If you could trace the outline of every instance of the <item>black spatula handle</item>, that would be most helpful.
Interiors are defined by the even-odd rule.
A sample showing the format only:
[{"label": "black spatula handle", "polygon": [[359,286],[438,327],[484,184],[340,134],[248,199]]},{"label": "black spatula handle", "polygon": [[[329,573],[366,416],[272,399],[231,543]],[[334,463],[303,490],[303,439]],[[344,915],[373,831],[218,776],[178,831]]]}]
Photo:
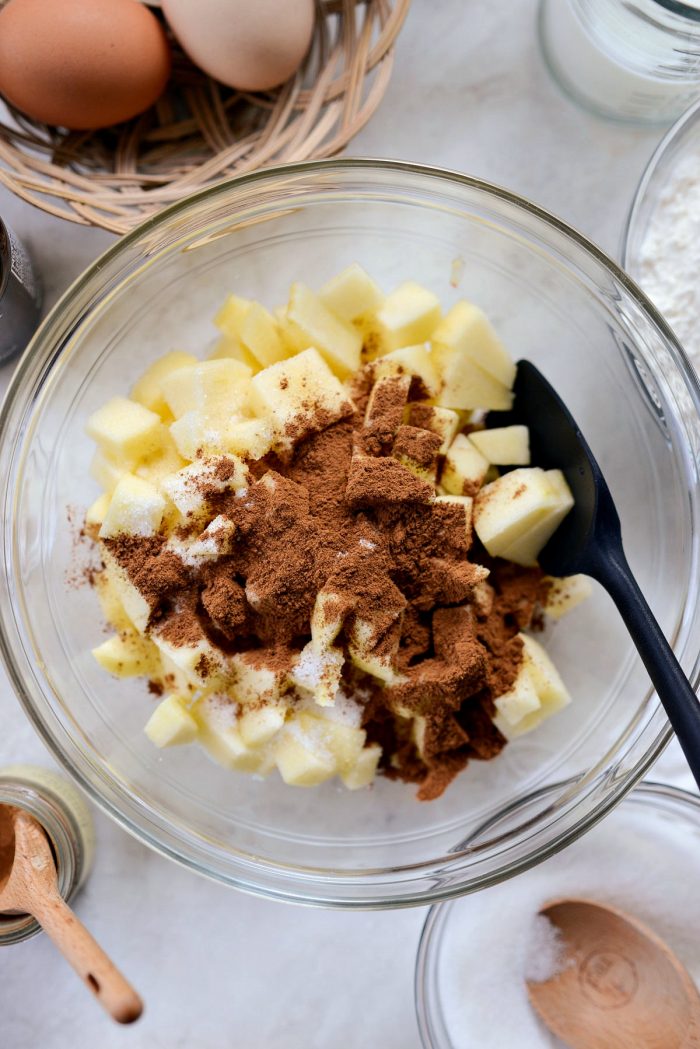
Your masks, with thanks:
[{"label": "black spatula handle", "polygon": [[700,703],[645,599],[627,562],[621,545],[610,543],[597,550],[597,555],[587,569],[606,589],[613,599],[624,621],[669,718],[696,782],[700,789]]}]

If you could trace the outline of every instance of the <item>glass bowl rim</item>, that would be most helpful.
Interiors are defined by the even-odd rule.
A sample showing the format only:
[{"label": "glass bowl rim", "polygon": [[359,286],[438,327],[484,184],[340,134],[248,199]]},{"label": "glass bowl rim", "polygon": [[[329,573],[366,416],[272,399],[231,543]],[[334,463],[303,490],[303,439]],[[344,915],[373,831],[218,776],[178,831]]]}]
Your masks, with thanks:
[{"label": "glass bowl rim", "polygon": [[[423,905],[487,886],[524,871],[570,843],[591,828],[635,786],[665,748],[673,732],[658,704],[646,729],[655,734],[642,755],[595,806],[562,831],[561,827],[544,846],[533,848],[523,857],[500,862],[494,871],[478,876],[467,889],[463,870],[446,871],[448,877],[431,887],[398,892],[392,880],[389,895],[379,875],[411,875],[419,871],[435,880],[436,866],[445,864],[445,857],[396,867],[350,873],[278,863],[235,852],[236,872],[213,869],[206,861],[213,857],[199,844],[192,846],[178,827],[173,846],[173,826],[161,818],[161,826],[147,818],[147,810],[141,809],[138,821],[116,803],[127,800],[117,784],[112,784],[108,795],[89,777],[90,759],[83,755],[75,762],[53,734],[45,716],[50,707],[41,687],[31,688],[14,655],[8,634],[16,627],[6,609],[0,613],[0,652],[14,690],[32,726],[61,766],[77,781],[93,802],[132,835],[162,855],[204,875],[254,894],[294,902],[347,909],[367,909]],[[53,368],[60,356],[50,359],[64,320],[86,290],[98,293],[102,270],[146,235],[165,227],[201,203],[221,198],[256,183],[275,185],[283,177],[327,172],[375,174],[388,171],[399,177],[415,175],[438,185],[444,183],[481,193],[530,216],[577,247],[625,289],[658,331],[700,414],[700,385],[674,333],[650,300],[616,262],[574,227],[518,194],[480,178],[443,168],[402,161],[357,157],[304,162],[275,166],[235,177],[185,197],[126,234],[103,252],[66,290],[39,327],[17,367],[0,410],[0,447],[8,445],[8,425],[14,412],[25,410],[35,388],[23,389],[37,360]],[[322,894],[320,887],[360,884],[367,894],[361,897]],[[4,585],[10,597],[17,582],[4,573]],[[14,446],[3,469],[7,481],[15,455]],[[294,883],[270,887],[269,874]],[[3,532],[12,535],[11,519],[4,519]],[[260,882],[251,871],[265,874],[269,881]],[[589,774],[575,782],[590,782]],[[700,676],[697,660],[693,677]]]},{"label": "glass bowl rim", "polygon": [[682,138],[688,128],[700,118],[700,98],[697,98],[674,122],[665,132],[648,159],[635,189],[622,231],[620,243],[620,265],[626,272],[632,262],[635,266],[637,260],[630,258],[630,247],[639,230],[641,219],[641,211],[646,202],[649,186],[657,172],[678,140]]},{"label": "glass bowl rim", "polygon": [[[445,929],[449,909],[459,898],[434,903],[430,906],[422,927],[417,948],[413,982],[415,1015],[422,1049],[449,1049],[446,1045],[436,1043],[432,1036],[436,1005],[430,985],[439,957],[439,951]],[[665,800],[686,814],[692,810],[700,825],[700,796],[689,790],[654,780],[639,781],[626,795],[626,799],[642,805],[649,800]],[[550,792],[561,788],[561,784],[553,784],[544,787],[519,800],[504,810],[505,814]]]}]

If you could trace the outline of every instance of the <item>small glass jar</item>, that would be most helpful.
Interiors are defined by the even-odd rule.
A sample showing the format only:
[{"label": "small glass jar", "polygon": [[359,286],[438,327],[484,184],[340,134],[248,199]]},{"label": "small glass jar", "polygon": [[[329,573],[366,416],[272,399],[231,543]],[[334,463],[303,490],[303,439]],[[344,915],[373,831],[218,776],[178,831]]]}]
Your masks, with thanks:
[{"label": "small glass jar", "polygon": [[630,123],[660,125],[672,122],[700,93],[700,0],[541,0],[539,15],[540,42],[546,63],[561,88],[579,104],[601,116]]},{"label": "small glass jar", "polygon": [[[88,876],[94,858],[94,829],[90,811],[85,801],[73,785],[58,774],[44,768],[17,765],[0,769],[0,804],[13,806],[27,811],[40,823],[49,838],[55,857],[60,894],[68,901],[79,891]],[[0,914],[0,947],[15,944],[30,938],[40,932],[40,927],[34,918],[28,915],[16,915]]]}]

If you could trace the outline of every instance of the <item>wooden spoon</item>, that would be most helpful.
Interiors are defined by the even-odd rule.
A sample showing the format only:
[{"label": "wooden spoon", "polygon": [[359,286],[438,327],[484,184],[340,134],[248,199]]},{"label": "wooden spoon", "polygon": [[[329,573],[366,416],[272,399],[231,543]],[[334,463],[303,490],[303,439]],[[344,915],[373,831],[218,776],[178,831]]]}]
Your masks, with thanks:
[{"label": "wooden spoon", "polygon": [[528,982],[529,999],[549,1029],[573,1049],[700,1049],[700,995],[688,972],[666,943],[640,921],[616,909],[586,900],[566,899],[548,904],[540,912],[561,932],[564,954],[561,970],[545,982]]},{"label": "wooden spoon", "polygon": [[55,863],[48,839],[39,823],[29,813],[3,804],[0,808],[0,912],[26,913],[33,915],[109,1014],[119,1023],[131,1023],[139,1018],[143,1010],[143,1002],[67,905],[59,893]]}]

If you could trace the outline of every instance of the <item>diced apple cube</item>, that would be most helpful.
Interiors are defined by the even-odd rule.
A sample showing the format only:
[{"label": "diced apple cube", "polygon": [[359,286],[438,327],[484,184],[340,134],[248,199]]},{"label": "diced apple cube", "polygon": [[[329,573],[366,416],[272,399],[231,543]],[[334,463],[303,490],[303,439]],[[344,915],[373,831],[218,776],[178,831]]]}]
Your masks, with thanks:
[{"label": "diced apple cube", "polygon": [[242,704],[256,704],[262,701],[268,703],[278,701],[287,689],[286,672],[260,665],[254,654],[243,652],[231,656],[231,663],[234,680],[234,690],[236,698]]},{"label": "diced apple cube", "polygon": [[591,582],[585,575],[576,575],[560,578],[547,576],[542,581],[548,585],[546,598],[543,608],[548,617],[557,620],[572,610],[589,597],[592,591]]},{"label": "diced apple cube", "polygon": [[531,637],[521,633],[519,637],[523,644],[523,661],[515,682],[509,693],[495,700],[497,715],[493,720],[505,738],[511,739],[530,731],[547,718],[560,711],[571,702],[571,698],[554,664],[540,644]]},{"label": "diced apple cube", "polygon": [[559,501],[559,506],[551,515],[537,522],[525,533],[517,538],[514,543],[507,547],[502,556],[516,563],[532,566],[537,563],[537,557],[563,519],[573,506],[573,498],[560,471],[548,471],[548,475],[556,497]]},{"label": "diced apple cube", "polygon": [[491,556],[502,557],[524,565],[536,564],[537,555],[573,505],[573,498],[560,471],[547,471],[534,467],[513,470],[483,488],[476,497],[474,523],[477,534]]},{"label": "diced apple cube", "polygon": [[192,708],[192,712],[198,727],[198,741],[217,763],[226,768],[249,772],[268,772],[271,763],[264,747],[252,747],[245,742],[240,731],[237,704],[224,693],[209,693],[196,702]]},{"label": "diced apple cube", "polygon": [[151,455],[134,468],[133,472],[138,476],[157,486],[167,477],[183,468],[187,463],[180,454],[169,430],[164,428],[162,443],[156,452]]},{"label": "diced apple cube", "polygon": [[407,405],[406,420],[409,425],[430,430],[443,438],[439,451],[440,456],[446,454],[461,424],[461,419],[459,413],[449,409],[418,402],[414,402]]},{"label": "diced apple cube", "polygon": [[228,416],[243,412],[247,408],[249,395],[251,370],[240,361],[232,358],[223,358],[201,362],[192,366],[180,368],[166,376],[162,381],[163,397],[177,420],[190,411],[199,411],[210,417]]},{"label": "diced apple cube", "polygon": [[530,462],[529,433],[527,426],[519,425],[510,426],[476,431],[470,434],[469,438],[487,460],[493,465],[516,466],[527,466]]},{"label": "diced apple cube", "polygon": [[355,262],[324,284],[319,293],[319,298],[332,312],[346,322],[352,322],[364,315],[374,311],[382,304],[384,297],[380,289],[359,264]]},{"label": "diced apple cube", "polygon": [[121,479],[130,472],[130,467],[125,463],[118,464],[109,459],[98,447],[91,460],[89,471],[93,479],[98,483],[105,493],[111,494]]},{"label": "diced apple cube", "polygon": [[396,653],[386,653],[377,651],[375,634],[376,626],[370,621],[357,617],[354,621],[348,639],[348,652],[351,662],[359,669],[389,685],[397,683],[400,679],[394,668],[395,658]]},{"label": "diced apple cube", "polygon": [[391,375],[378,379],[372,387],[365,412],[365,426],[379,423],[384,431],[395,435],[402,421],[411,383],[411,375]]},{"label": "diced apple cube", "polygon": [[271,450],[274,440],[274,429],[272,423],[263,417],[232,422],[225,430],[222,437],[226,449],[244,459],[257,460],[262,458]]},{"label": "diced apple cube", "polygon": [[346,603],[336,594],[331,591],[320,590],[317,595],[311,617],[311,633],[313,643],[319,652],[324,652],[332,645],[342,628],[347,610]]},{"label": "diced apple cube", "polygon": [[93,532],[99,528],[103,521],[110,504],[111,498],[109,493],[103,492],[91,505],[86,512],[85,521],[86,527]]},{"label": "diced apple cube", "polygon": [[350,768],[340,772],[340,777],[343,783],[348,789],[355,790],[368,786],[374,779],[382,752],[381,747],[377,744],[372,744],[362,749],[354,765]]},{"label": "diced apple cube", "polygon": [[279,333],[286,351],[288,357],[293,356],[309,348],[309,342],[308,338],[294,323],[290,321],[287,315],[287,305],[278,307],[273,310],[273,315],[277,323]]},{"label": "diced apple cube", "polygon": [[442,384],[435,400],[438,405],[456,410],[479,409],[507,410],[512,407],[513,395],[509,388],[484,371],[467,356],[434,342],[433,353],[435,365],[442,378]]},{"label": "diced apple cube", "polygon": [[304,710],[294,718],[294,725],[305,738],[313,740],[320,746],[327,749],[333,756],[335,768],[339,771],[352,768],[357,761],[366,741],[366,732],[361,728],[345,724],[320,713]]},{"label": "diced apple cube", "polygon": [[174,693],[161,701],[149,720],[145,728],[145,733],[154,745],[161,748],[188,744],[194,742],[198,734],[198,724],[190,712],[187,697]]},{"label": "diced apple cube", "polygon": [[294,436],[298,439],[306,432],[310,433],[318,429],[320,416],[323,427],[351,413],[352,405],[342,385],[316,350],[308,349],[291,358],[270,366],[253,377],[252,386],[260,404],[268,416],[274,423],[276,431],[276,444],[285,447],[293,443],[288,431],[299,430]]},{"label": "diced apple cube", "polygon": [[169,421],[171,414],[162,392],[162,380],[167,376],[180,368],[197,364],[197,359],[194,355],[181,351],[172,351],[159,358],[145,371],[139,380],[133,386],[130,394],[130,398]]},{"label": "diced apple cube", "polygon": [[[510,389],[515,379],[516,365],[499,339],[485,314],[476,306],[465,301],[460,301],[453,306],[433,333],[432,340],[435,347],[440,347],[440,352],[448,356],[453,355],[467,357],[484,372],[499,383]],[[474,407],[492,407],[485,404]]]},{"label": "diced apple cube", "polygon": [[447,494],[449,495],[437,495],[434,501],[437,504],[450,504],[462,506],[464,512],[465,528],[467,540],[471,542],[473,513],[473,507],[474,501],[472,497],[461,495]]},{"label": "diced apple cube", "polygon": [[137,676],[147,676],[158,672],[160,665],[158,650],[148,639],[132,631],[125,631],[110,638],[92,650],[92,655],[102,668],[117,677],[122,678]]},{"label": "diced apple cube", "polygon": [[[130,580],[126,571],[119,564],[105,545],[101,544],[100,552],[105,567],[98,577],[98,596],[105,616],[115,629],[128,628],[132,623],[140,633],[145,633],[151,614],[151,608],[146,600]],[[123,622],[119,613],[120,608],[126,617],[126,622]]]},{"label": "diced apple cube", "polygon": [[398,429],[394,441],[392,455],[418,478],[435,486],[437,479],[438,456],[441,440],[439,436],[431,431],[402,424]]},{"label": "diced apple cube", "polygon": [[165,636],[161,630],[153,630],[150,636],[160,653],[179,669],[187,682],[197,686],[210,685],[222,675],[224,659],[219,649],[215,649],[203,632],[199,640],[183,644],[176,644]]},{"label": "diced apple cube", "polygon": [[216,343],[213,350],[208,355],[208,360],[233,359],[240,361],[249,368],[252,374],[256,373],[261,367],[259,362],[247,348],[242,344],[238,338],[223,335]]},{"label": "diced apple cube", "polygon": [[113,492],[111,502],[102,524],[99,534],[101,538],[112,537],[123,533],[141,536],[151,536],[159,531],[166,508],[166,501],[155,486],[141,478],[127,474],[119,482]]},{"label": "diced apple cube", "polygon": [[496,711],[494,722],[506,739],[511,739],[533,728],[539,721],[541,703],[527,665],[523,663],[510,690],[495,699],[494,703]]},{"label": "diced apple cube", "polygon": [[359,368],[362,343],[361,334],[351,325],[347,324],[329,310],[319,298],[307,287],[299,282],[292,285],[287,311],[288,322],[297,329],[299,341],[306,341],[307,346],[315,348],[325,359],[329,366],[341,379],[345,379]]},{"label": "diced apple cube", "polygon": [[181,514],[185,516],[198,514],[206,508],[208,501],[208,493],[221,493],[229,491],[242,495],[247,489],[250,475],[246,466],[237,456],[225,454],[192,463],[163,480],[162,489]]},{"label": "diced apple cube", "polygon": [[275,319],[264,307],[256,302],[252,302],[246,314],[241,325],[239,338],[241,342],[253,355],[264,368],[288,356],[280,335]]},{"label": "diced apple cube", "polygon": [[288,724],[283,735],[275,747],[275,762],[282,778],[287,785],[304,786],[315,786],[333,777],[337,770],[334,756],[325,743],[312,733],[303,732],[297,724],[296,720]]},{"label": "diced apple cube", "polygon": [[439,299],[434,293],[412,281],[406,281],[386,297],[376,313],[377,329],[383,353],[422,343],[429,339],[440,320],[441,312]]},{"label": "diced apple cube", "polygon": [[162,424],[160,416],[137,403],[124,397],[114,397],[90,416],[86,426],[87,433],[95,441],[106,456],[116,463],[124,462],[131,464],[146,456],[156,449],[160,440]]},{"label": "diced apple cube", "polygon": [[252,304],[251,300],[231,294],[226,299],[214,317],[214,324],[226,336],[238,340],[243,322]]},{"label": "diced apple cube", "polygon": [[94,584],[104,619],[115,629],[120,632],[133,630],[135,626],[125,611],[117,586],[114,582],[114,570],[110,571],[104,569],[96,574]]},{"label": "diced apple cube", "polygon": [[570,704],[571,698],[554,663],[541,644],[529,635],[519,634],[523,643],[525,660],[539,698],[543,717],[547,717],[557,712]]},{"label": "diced apple cube", "polygon": [[223,413],[214,416],[202,411],[192,410],[187,412],[170,425],[170,432],[178,453],[184,460],[192,462],[202,456],[220,455],[226,451],[225,433],[233,421],[239,421],[243,418],[235,414]]},{"label": "diced apple cube", "polygon": [[321,707],[333,705],[340,684],[344,658],[343,650],[330,646],[321,652],[312,639],[301,651],[290,676],[291,681],[301,689],[312,694],[317,705]]},{"label": "diced apple cube", "polygon": [[241,737],[246,745],[250,747],[260,747],[270,742],[283,726],[285,722],[287,709],[283,703],[274,703],[247,710],[240,715],[238,722],[238,726]]},{"label": "diced apple cube", "polygon": [[385,376],[400,375],[410,375],[420,379],[427,396],[434,396],[440,388],[440,377],[431,353],[424,345],[416,345],[404,347],[386,354],[372,362],[371,366],[375,381]]},{"label": "diced apple cube", "polygon": [[489,469],[489,462],[469,439],[465,434],[457,434],[447,452],[440,479],[440,483],[447,493],[458,495],[475,495],[481,487]]}]

